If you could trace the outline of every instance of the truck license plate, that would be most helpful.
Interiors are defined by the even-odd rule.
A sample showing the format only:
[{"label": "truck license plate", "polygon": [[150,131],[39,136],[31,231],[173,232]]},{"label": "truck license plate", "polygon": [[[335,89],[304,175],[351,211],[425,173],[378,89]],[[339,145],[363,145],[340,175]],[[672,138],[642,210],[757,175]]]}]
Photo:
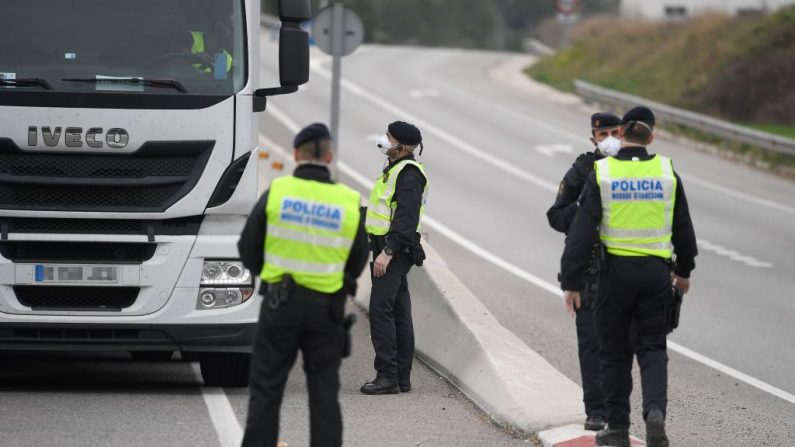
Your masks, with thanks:
[{"label": "truck license plate", "polygon": [[37,264],[35,267],[35,282],[40,283],[117,283],[119,277],[118,266],[91,266],[69,265],[59,265]]}]

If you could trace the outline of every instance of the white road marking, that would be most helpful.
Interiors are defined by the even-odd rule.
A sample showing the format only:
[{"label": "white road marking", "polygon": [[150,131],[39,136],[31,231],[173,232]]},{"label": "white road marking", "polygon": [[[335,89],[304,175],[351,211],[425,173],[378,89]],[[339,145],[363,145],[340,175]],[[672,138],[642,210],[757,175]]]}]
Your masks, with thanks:
[{"label": "white road marking", "polygon": [[[221,447],[239,447],[242,441],[243,435],[243,430],[223,389],[219,387],[212,387],[202,386],[201,389],[203,398],[208,410],[212,422],[217,434]],[[203,383],[199,365],[198,363],[193,363],[192,366],[194,373],[200,383]]]},{"label": "white road marking", "polygon": [[730,196],[782,211],[795,214],[795,208],[784,205],[767,199],[763,199],[750,194],[735,190],[731,188],[716,184],[700,178],[686,174],[677,171],[681,178],[690,183],[696,184],[703,187],[717,191]]},{"label": "white road marking", "polygon": [[438,90],[432,89],[412,89],[408,92],[410,96],[417,99],[421,99],[429,97],[438,97],[439,95]]},{"label": "white road marking", "polygon": [[[435,135],[457,149],[483,162],[545,190],[557,193],[559,185],[540,178],[513,164],[492,156],[461,139],[431,123],[422,119],[418,116],[413,114],[394,105],[390,102],[377,96],[349,81],[343,78],[341,82],[342,87],[351,93],[372,103],[390,114],[411,122],[419,127],[425,132]],[[313,71],[325,78],[331,79],[331,73],[318,65],[310,65]]]},{"label": "white road marking", "polygon": [[536,147],[536,151],[548,157],[553,158],[560,154],[570,154],[574,152],[574,148],[568,145],[558,144],[551,144],[547,145],[540,145]]},{"label": "white road marking", "polygon": [[[408,112],[393,105],[388,101],[373,94],[343,77],[341,87],[383,109],[391,114],[400,115],[411,121],[430,133],[434,134],[456,147],[479,159],[521,179],[552,192],[557,192],[558,185],[546,181],[512,165],[501,160],[492,158],[448,133]],[[739,191],[732,188],[720,185],[677,171],[680,177],[691,183],[737,198],[759,205],[790,213],[795,214],[795,208]],[[490,106],[515,117],[545,128],[550,132],[573,141],[583,141],[582,137],[549,124],[541,120],[532,119],[526,115],[498,104],[483,102]],[[331,80],[331,72],[324,68],[325,60],[313,60],[309,67],[322,77]]]},{"label": "white road marking", "polygon": [[[539,277],[492,253],[426,214],[423,219],[423,223],[473,254],[527,282],[532,284],[560,298],[563,294],[558,285],[553,284]],[[705,365],[795,405],[795,395],[778,388],[740,372],[728,366],[697,353],[676,343],[669,341],[668,345],[671,350],[700,363]],[[341,160],[338,165],[340,170],[366,189],[372,189],[374,182],[356,171]],[[299,130],[298,124],[272,104],[268,104],[270,113],[286,127],[293,132]],[[271,146],[276,150],[286,151],[278,146]]]},{"label": "white road marking", "polygon": [[754,268],[772,268],[775,266],[772,263],[761,261],[751,256],[744,255],[734,250],[729,249],[721,245],[699,238],[697,241],[699,248],[716,254],[723,257],[727,257],[733,261],[742,263]]}]

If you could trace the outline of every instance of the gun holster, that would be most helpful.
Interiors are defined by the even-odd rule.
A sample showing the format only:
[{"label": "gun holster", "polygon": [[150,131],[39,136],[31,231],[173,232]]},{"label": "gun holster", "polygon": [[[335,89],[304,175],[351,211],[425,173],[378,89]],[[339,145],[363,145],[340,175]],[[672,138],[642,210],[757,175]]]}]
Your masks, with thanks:
[{"label": "gun holster", "polygon": [[265,299],[271,309],[277,309],[288,301],[296,285],[294,279],[289,275],[284,275],[281,281],[274,284],[270,284],[265,294]]},{"label": "gun holster", "polygon": [[351,356],[352,350],[352,339],[351,332],[352,326],[356,323],[357,319],[356,314],[348,314],[345,318],[343,323],[344,333],[344,342],[342,352],[342,358],[347,358]]},{"label": "gun holster", "polygon": [[667,334],[672,333],[679,325],[684,293],[682,289],[672,287],[672,301],[666,309],[666,326]]}]

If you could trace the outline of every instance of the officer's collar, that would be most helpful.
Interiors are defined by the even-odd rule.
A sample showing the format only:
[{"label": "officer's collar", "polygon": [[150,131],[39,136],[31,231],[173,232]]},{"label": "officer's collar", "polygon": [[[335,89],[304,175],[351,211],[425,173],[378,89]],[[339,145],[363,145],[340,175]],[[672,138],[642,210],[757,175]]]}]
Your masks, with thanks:
[{"label": "officer's collar", "polygon": [[616,156],[617,159],[624,160],[628,160],[637,157],[645,160],[650,157],[646,147],[640,146],[627,146],[622,148]]},{"label": "officer's collar", "polygon": [[412,154],[408,154],[391,162],[384,168],[383,173],[385,174],[389,172],[392,168],[398,164],[403,161],[414,161],[415,159],[414,155]]},{"label": "officer's collar", "polygon": [[296,168],[293,174],[296,177],[301,179],[318,181],[328,183],[332,183],[330,172],[327,166],[318,164],[304,163],[306,164],[299,164]]}]

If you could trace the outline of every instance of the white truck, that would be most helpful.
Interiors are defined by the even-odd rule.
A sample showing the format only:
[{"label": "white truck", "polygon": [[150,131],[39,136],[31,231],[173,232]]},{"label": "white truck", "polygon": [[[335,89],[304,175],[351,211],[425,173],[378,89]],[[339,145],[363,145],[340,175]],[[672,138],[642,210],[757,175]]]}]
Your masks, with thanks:
[{"label": "white truck", "polygon": [[261,298],[255,291],[257,272],[249,272],[241,265],[236,245],[240,231],[257,198],[258,126],[257,113],[265,109],[267,96],[294,92],[308,80],[309,60],[308,34],[298,25],[310,17],[309,0],[279,0],[280,21],[279,63],[280,87],[259,90],[261,0],[2,0],[0,15],[0,350],[123,350],[140,359],[169,359],[175,351],[199,359],[204,383],[217,386],[246,386],[251,351]]}]

